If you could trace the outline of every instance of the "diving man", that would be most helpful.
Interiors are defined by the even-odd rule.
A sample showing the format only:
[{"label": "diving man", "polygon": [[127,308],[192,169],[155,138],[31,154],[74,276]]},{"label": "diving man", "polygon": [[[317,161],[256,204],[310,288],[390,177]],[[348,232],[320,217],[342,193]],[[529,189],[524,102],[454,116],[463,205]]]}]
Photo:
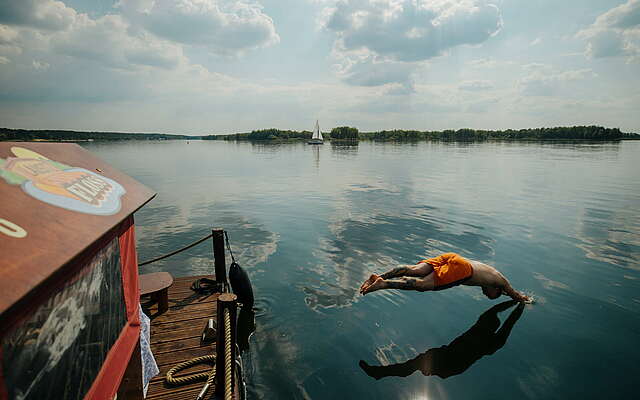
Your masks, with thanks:
[{"label": "diving man", "polygon": [[495,268],[480,262],[466,259],[455,253],[446,253],[437,257],[423,260],[415,265],[401,265],[381,275],[372,274],[363,284],[359,291],[363,295],[382,289],[392,289],[426,291],[433,291],[446,289],[457,285],[480,286],[484,294],[490,299],[498,299],[503,293],[520,302],[531,302],[531,298],[513,289],[508,280]]}]

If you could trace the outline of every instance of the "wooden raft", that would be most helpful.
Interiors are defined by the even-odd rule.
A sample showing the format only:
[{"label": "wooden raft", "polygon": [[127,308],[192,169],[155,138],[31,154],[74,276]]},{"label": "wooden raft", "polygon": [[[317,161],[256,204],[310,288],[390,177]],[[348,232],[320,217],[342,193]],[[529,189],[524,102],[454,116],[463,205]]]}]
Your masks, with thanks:
[{"label": "wooden raft", "polygon": [[[216,301],[220,293],[215,293],[208,295],[198,294],[189,288],[195,280],[203,277],[213,279],[213,276],[191,276],[175,278],[173,285],[169,288],[168,295],[169,308],[167,312],[158,315],[157,304],[144,308],[146,302],[144,297],[142,301],[144,312],[151,317],[151,347],[160,371],[159,375],[153,378],[149,385],[146,399],[192,400],[196,398],[205,381],[178,386],[166,385],[165,378],[167,371],[177,364],[197,357],[215,353],[215,343],[202,345],[200,341],[203,329],[209,318],[216,319]],[[199,364],[174,376],[181,376],[199,372],[208,371],[211,367],[206,364]],[[207,394],[206,399],[214,398],[212,387]],[[237,384],[234,398],[239,399]]]}]

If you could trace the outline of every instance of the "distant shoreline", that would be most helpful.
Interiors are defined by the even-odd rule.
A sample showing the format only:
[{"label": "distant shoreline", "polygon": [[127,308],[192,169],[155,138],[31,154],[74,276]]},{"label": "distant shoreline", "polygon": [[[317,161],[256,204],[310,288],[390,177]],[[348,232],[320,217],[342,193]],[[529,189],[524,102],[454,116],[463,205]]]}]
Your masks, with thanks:
[{"label": "distant shoreline", "polygon": [[[355,143],[359,141],[394,142],[447,141],[465,141],[469,142],[494,141],[587,141],[594,142],[628,140],[640,140],[640,135],[633,133],[625,133],[616,128],[606,128],[598,126],[575,126],[573,127],[561,127],[495,131],[466,129],[437,131],[395,130],[386,130],[374,132],[360,132],[355,128],[341,127],[325,133],[325,141],[343,144]],[[136,133],[54,130],[33,130],[0,128],[0,141],[31,141],[76,142],[137,140],[207,140],[242,141],[270,143],[283,143],[305,141],[311,138],[311,131],[295,131],[272,129],[257,130],[245,133],[199,136],[153,133]],[[348,132],[349,137],[344,137],[343,132]]]}]

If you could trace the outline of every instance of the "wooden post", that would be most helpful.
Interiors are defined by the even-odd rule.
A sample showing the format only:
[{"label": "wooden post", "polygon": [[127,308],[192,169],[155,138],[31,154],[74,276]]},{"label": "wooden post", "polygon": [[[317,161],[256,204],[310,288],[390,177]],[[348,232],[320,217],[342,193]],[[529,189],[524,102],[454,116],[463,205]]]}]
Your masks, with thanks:
[{"label": "wooden post", "polygon": [[236,329],[237,301],[237,295],[230,293],[222,293],[217,300],[217,330],[216,353],[216,396],[220,398],[224,398],[226,374],[225,365],[225,356],[226,338],[224,318],[225,310],[229,310],[230,322],[231,340],[230,342],[232,367],[230,372],[231,374],[231,384],[232,392],[234,392],[236,383],[235,379],[236,351],[237,334]]},{"label": "wooden post", "polygon": [[214,258],[215,274],[216,282],[225,286],[227,285],[226,265],[225,258],[224,235],[224,230],[220,228],[212,229],[213,241],[213,248]]}]

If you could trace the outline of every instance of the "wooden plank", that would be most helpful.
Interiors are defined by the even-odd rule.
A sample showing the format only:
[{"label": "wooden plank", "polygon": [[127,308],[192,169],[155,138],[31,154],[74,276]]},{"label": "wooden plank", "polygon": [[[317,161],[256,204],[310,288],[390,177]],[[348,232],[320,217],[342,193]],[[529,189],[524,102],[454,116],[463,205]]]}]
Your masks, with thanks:
[{"label": "wooden plank", "polygon": [[172,342],[177,340],[191,338],[195,337],[199,338],[202,331],[202,327],[191,327],[182,331],[170,332],[164,332],[156,334],[151,336],[151,341],[152,349],[155,344],[167,342]]},{"label": "wooden plank", "polygon": [[169,352],[196,347],[199,347],[201,344],[200,335],[195,336],[168,342],[157,343],[153,345],[153,354],[158,355],[167,352]]},{"label": "wooden plank", "polygon": [[209,317],[205,315],[204,317],[196,318],[185,320],[173,322],[168,322],[158,325],[151,325],[151,334],[152,336],[167,332],[171,333],[172,332],[180,331],[189,330],[195,327],[202,331]]},{"label": "wooden plank", "polygon": [[159,326],[166,323],[170,323],[187,320],[195,319],[207,316],[211,318],[215,318],[215,309],[213,301],[208,303],[204,303],[201,305],[195,305],[184,308],[181,312],[176,315],[170,314],[165,313],[160,315],[153,320],[155,326]]},{"label": "wooden plank", "polygon": [[168,353],[161,353],[157,355],[154,354],[156,361],[159,365],[169,365],[173,366],[177,363],[192,359],[197,357],[214,354],[215,346],[210,344],[204,346],[179,350]]},{"label": "wooden plank", "polygon": [[[175,387],[166,384],[165,377],[168,370],[180,363],[204,355],[215,354],[215,344],[202,344],[200,340],[203,329],[208,319],[216,317],[216,303],[219,293],[209,295],[197,294],[190,289],[191,283],[202,276],[176,278],[168,293],[170,306],[168,311],[153,318],[151,326],[151,347],[160,371],[159,375],[153,378],[150,383],[146,399],[156,400],[163,399],[178,400],[185,399],[194,400],[204,385],[204,381]],[[185,376],[197,373],[210,371],[212,365],[202,363],[173,375],[176,376]],[[157,312],[157,304],[149,307],[149,312]],[[208,398],[212,398],[213,391],[209,391]],[[237,392],[235,398],[239,398]]]}]

